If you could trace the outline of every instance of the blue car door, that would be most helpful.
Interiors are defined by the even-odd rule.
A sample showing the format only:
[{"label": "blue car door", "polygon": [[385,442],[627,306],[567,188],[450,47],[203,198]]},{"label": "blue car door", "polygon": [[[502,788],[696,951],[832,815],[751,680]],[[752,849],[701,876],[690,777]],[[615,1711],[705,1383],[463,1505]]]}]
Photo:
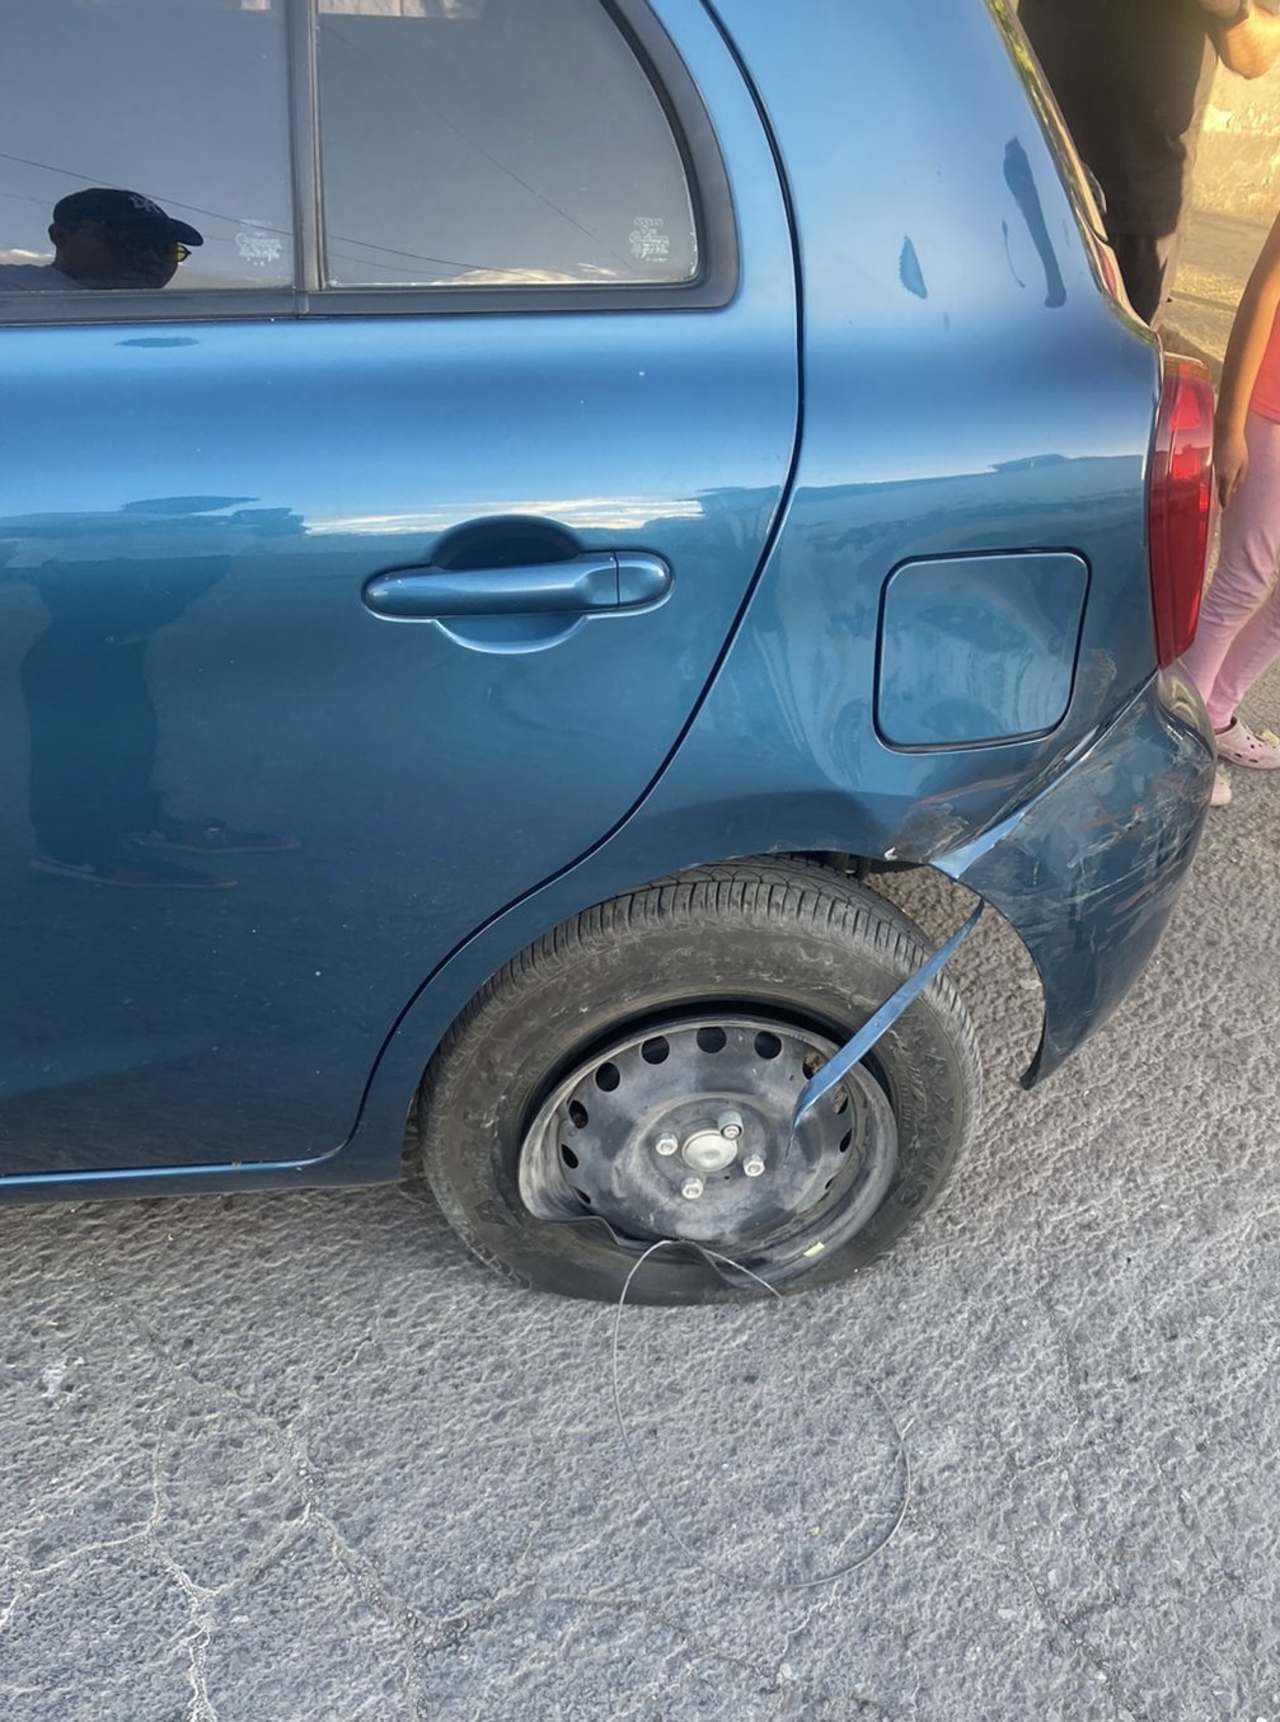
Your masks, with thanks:
[{"label": "blue car door", "polygon": [[605,837],[658,774],[706,686],[763,557],[795,452],[798,392],[794,267],[781,187],[749,90],[701,5],[560,0],[11,0],[0,80],[0,423],[0,855],[4,960],[0,993],[0,1177],[298,1161],[331,1153],[348,1136],[381,1044],[434,967],[489,918]]}]

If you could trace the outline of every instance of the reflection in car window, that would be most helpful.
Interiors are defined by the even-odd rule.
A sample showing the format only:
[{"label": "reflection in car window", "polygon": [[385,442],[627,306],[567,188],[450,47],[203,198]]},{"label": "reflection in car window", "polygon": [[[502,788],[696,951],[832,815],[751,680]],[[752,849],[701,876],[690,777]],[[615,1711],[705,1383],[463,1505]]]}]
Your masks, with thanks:
[{"label": "reflection in car window", "polygon": [[535,5],[499,0],[320,0],[321,142],[327,228],[327,278],[330,286],[681,282],[696,276],[698,259],[690,195],[678,147],[646,74],[600,0],[541,0]]},{"label": "reflection in car window", "polygon": [[293,281],[293,254],[284,19],[280,7],[243,6],[240,0],[3,0],[6,52],[0,56],[0,290],[279,287]]}]

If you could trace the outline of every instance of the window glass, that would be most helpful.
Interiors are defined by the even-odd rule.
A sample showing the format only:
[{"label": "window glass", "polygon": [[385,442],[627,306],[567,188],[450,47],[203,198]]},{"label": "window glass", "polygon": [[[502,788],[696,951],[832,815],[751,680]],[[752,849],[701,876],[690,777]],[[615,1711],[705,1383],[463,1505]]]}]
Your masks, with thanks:
[{"label": "window glass", "polygon": [[284,22],[281,8],[244,5],[241,0],[3,0],[5,51],[0,56],[0,290],[279,287],[293,280],[293,252]]},{"label": "window glass", "polygon": [[679,150],[648,77],[600,0],[319,0],[322,170],[325,196],[327,280],[333,286],[680,282],[697,274],[697,251],[690,197]]}]

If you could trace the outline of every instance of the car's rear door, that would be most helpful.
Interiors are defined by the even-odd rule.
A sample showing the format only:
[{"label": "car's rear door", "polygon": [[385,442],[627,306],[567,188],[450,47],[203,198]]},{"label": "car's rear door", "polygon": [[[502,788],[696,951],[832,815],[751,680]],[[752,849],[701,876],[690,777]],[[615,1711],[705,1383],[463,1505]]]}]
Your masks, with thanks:
[{"label": "car's rear door", "polygon": [[[382,1040],[429,970],[486,918],[581,854],[619,821],[660,768],[702,692],[761,560],[791,468],[798,414],[796,286],[784,204],[769,146],[737,67],[696,0],[617,6],[583,0],[13,0],[0,76],[0,817],[0,1175],[310,1159],[345,1139]],[[31,278],[51,254],[44,230],[55,201],[87,186],[136,190],[203,237],[170,286],[152,293]]]}]

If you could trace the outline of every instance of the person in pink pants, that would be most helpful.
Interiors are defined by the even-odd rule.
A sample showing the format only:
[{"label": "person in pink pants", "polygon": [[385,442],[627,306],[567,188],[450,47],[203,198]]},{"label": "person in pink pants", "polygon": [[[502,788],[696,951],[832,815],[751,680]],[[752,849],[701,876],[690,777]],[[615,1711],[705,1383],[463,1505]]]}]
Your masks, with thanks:
[{"label": "person in pink pants", "polygon": [[[1219,760],[1262,771],[1280,768],[1280,743],[1267,733],[1258,734],[1239,716],[1238,705],[1254,682],[1280,655],[1280,589],[1276,581],[1280,557],[1280,220],[1277,216],[1242,296],[1227,345],[1215,419],[1214,458],[1218,495],[1224,509],[1218,565],[1202,605],[1196,636],[1182,662],[1204,699],[1214,731]],[[1212,804],[1223,805],[1231,799],[1230,782],[1220,769],[1215,782]]]}]

